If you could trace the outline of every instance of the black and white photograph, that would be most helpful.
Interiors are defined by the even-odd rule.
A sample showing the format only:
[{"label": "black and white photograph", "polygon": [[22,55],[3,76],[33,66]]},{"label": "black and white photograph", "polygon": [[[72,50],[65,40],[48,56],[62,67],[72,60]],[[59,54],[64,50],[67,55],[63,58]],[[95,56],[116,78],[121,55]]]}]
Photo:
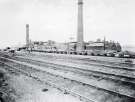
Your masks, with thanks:
[{"label": "black and white photograph", "polygon": [[0,0],[0,102],[135,102],[135,0]]}]

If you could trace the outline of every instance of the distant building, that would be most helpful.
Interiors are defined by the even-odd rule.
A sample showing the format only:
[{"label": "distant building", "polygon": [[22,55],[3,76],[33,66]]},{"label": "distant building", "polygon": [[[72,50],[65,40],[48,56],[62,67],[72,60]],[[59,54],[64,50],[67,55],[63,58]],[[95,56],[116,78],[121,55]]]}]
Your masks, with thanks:
[{"label": "distant building", "polygon": [[86,50],[104,50],[104,43],[102,42],[89,42],[91,43],[87,43],[86,46]]},{"label": "distant building", "polygon": [[55,42],[50,40],[46,42],[40,41],[36,41],[32,42],[35,50],[43,50],[56,49]]},{"label": "distant building", "polygon": [[121,51],[122,49],[121,50],[121,45],[118,43],[106,41],[105,42],[100,40],[95,41],[97,42],[91,42],[93,41],[88,42],[85,46],[87,51],[88,50],[110,50]]},{"label": "distant building", "polygon": [[[45,42],[41,41],[36,41],[32,42],[33,44],[33,49],[37,50],[48,51],[56,51],[69,52],[73,52],[78,51],[77,48],[77,42],[60,43],[58,43],[54,41],[49,40]],[[119,43],[111,42],[113,41],[108,42],[110,41],[102,41],[98,39],[98,40],[94,42],[94,41],[85,42],[84,45],[84,50],[82,51],[87,51],[102,50],[108,50],[121,51],[121,45]]]}]

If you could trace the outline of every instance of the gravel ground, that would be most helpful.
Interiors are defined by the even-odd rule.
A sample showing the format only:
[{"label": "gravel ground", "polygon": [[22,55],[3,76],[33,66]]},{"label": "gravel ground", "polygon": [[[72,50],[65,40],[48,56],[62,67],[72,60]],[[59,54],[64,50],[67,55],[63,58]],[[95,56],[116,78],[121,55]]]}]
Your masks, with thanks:
[{"label": "gravel ground", "polygon": [[[25,76],[21,74],[15,73],[14,72],[10,73],[2,69],[2,67],[0,67],[0,72],[4,73],[5,76],[6,74],[7,80],[6,78],[7,87],[6,85],[6,90],[2,92],[8,93],[8,95],[6,96],[1,97],[1,99],[2,97],[5,101],[2,102],[81,102],[80,100],[68,94],[65,94],[58,90],[49,86],[29,77]],[[3,89],[3,87],[0,87],[1,88]],[[4,99],[8,99],[9,100],[6,100]]]},{"label": "gravel ground", "polygon": [[10,78],[8,74],[7,74],[5,70],[2,69],[2,67],[0,67],[0,102],[15,102],[15,100],[17,96],[14,89],[9,85],[9,82]]}]

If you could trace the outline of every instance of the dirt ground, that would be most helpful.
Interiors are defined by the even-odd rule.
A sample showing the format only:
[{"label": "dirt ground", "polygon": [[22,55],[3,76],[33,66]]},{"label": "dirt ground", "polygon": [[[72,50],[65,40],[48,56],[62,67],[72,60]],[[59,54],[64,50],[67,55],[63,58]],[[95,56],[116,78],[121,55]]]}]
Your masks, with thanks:
[{"label": "dirt ground", "polygon": [[16,96],[15,90],[11,87],[10,87],[9,83],[9,79],[10,79],[5,70],[3,70],[0,66],[0,102],[15,102],[15,99],[17,95]]},{"label": "dirt ground", "polygon": [[[1,98],[4,99],[0,101],[2,102],[81,102],[80,100],[68,94],[65,94],[60,91],[56,89],[51,87],[52,86],[47,85],[29,77],[25,76],[21,74],[15,73],[14,72],[10,73],[2,68],[1,66],[0,68],[0,72],[2,75],[0,74],[0,80],[4,79],[4,81],[0,81],[4,85],[1,85],[0,89],[1,89],[3,93],[7,93],[7,95],[1,95]],[[3,74],[5,76],[2,76]]]}]

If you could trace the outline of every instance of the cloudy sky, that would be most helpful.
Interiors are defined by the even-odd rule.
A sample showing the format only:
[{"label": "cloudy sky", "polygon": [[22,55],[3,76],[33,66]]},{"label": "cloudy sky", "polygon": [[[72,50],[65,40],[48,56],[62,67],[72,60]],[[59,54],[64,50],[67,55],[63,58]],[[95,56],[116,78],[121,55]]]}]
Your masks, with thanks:
[{"label": "cloudy sky", "polygon": [[[32,40],[36,40],[45,41],[50,39],[53,40],[60,42],[68,42],[70,37],[74,37],[76,40],[77,26],[77,0],[0,0],[0,47],[25,43],[25,24],[30,24],[30,39]],[[84,40],[87,41],[91,40],[95,40],[98,38],[104,39],[102,38],[105,36],[107,40],[114,40],[119,42],[123,45],[135,45],[135,0],[84,0]]]}]

